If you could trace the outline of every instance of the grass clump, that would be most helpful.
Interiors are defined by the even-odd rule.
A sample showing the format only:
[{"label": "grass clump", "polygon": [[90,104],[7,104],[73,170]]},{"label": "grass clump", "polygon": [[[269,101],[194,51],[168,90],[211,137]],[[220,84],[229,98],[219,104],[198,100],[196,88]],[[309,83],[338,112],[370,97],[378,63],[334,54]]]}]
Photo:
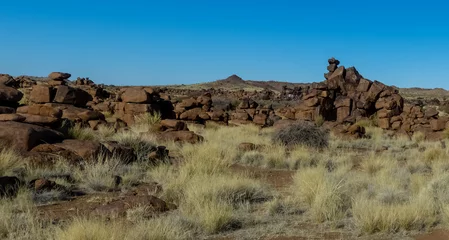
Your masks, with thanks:
[{"label": "grass clump", "polygon": [[157,131],[158,126],[157,126],[160,122],[162,118],[160,112],[154,112],[152,113],[144,113],[139,115],[135,115],[134,118],[134,122],[130,127],[131,130],[137,133],[149,132],[153,132]]},{"label": "grass clump", "polygon": [[24,164],[23,158],[22,158],[11,148],[5,148],[0,150],[0,176],[10,175],[13,174],[14,170],[16,170],[23,166]]},{"label": "grass clump", "polygon": [[298,202],[303,202],[308,206],[313,219],[318,222],[337,220],[343,218],[350,207],[350,204],[347,186],[345,178],[330,173],[324,168],[306,168],[308,169],[299,170],[294,177],[293,191]]},{"label": "grass clump", "polygon": [[276,142],[279,142],[287,146],[303,145],[306,146],[320,149],[328,147],[329,143],[329,133],[323,129],[312,124],[305,122],[300,122],[281,129],[275,132],[272,139]]},{"label": "grass clump", "polygon": [[69,139],[70,138],[80,140],[95,140],[96,138],[96,133],[90,128],[83,127],[79,124],[76,124],[68,130]]}]

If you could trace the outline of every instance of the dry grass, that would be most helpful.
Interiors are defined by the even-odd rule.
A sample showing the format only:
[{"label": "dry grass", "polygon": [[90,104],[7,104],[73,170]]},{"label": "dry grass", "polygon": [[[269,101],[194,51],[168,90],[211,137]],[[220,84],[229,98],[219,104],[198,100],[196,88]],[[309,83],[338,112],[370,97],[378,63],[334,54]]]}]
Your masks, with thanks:
[{"label": "dry grass", "polygon": [[[322,232],[344,222],[342,231],[370,234],[381,232],[392,236],[398,232],[426,230],[449,225],[449,150],[441,148],[440,143],[431,143],[417,135],[412,139],[387,137],[376,127],[366,127],[371,138],[348,141],[331,136],[329,147],[323,150],[300,145],[289,147],[271,142],[273,130],[260,128],[252,125],[233,127],[210,125],[203,127],[193,125],[189,128],[205,137],[205,141],[196,145],[186,144],[164,143],[180,157],[176,165],[162,164],[158,166],[147,165],[144,160],[148,151],[158,142],[151,133],[135,131],[114,132],[105,128],[101,138],[114,140],[134,148],[140,160],[133,164],[126,165],[117,158],[102,158],[88,163],[82,168],[70,167],[62,162],[51,169],[25,167],[25,179],[70,174],[75,178],[75,184],[91,191],[105,191],[115,187],[113,176],[118,175],[122,177],[121,189],[127,189],[140,182],[155,181],[162,185],[163,191],[158,197],[177,205],[179,209],[160,216],[146,216],[145,206],[129,210],[127,221],[106,221],[98,219],[83,218],[52,226],[37,219],[30,192],[21,193],[15,200],[0,200],[0,210],[5,217],[0,222],[0,238],[16,239],[199,239],[227,234],[238,239],[263,235],[270,231],[302,231],[289,221],[300,221],[317,224]],[[275,190],[254,174],[237,174],[229,168],[236,163],[265,168],[288,169],[296,171],[290,188],[280,191]],[[0,153],[0,172],[7,173],[24,167],[14,153],[5,150]],[[247,152],[238,151],[238,145],[243,142],[250,142],[259,145],[258,149]],[[388,150],[375,152],[383,146],[388,146]],[[68,184],[57,178],[52,178],[62,184]]]},{"label": "dry grass", "polygon": [[26,162],[26,159],[24,159],[17,154],[13,149],[10,148],[0,149],[0,176],[13,175],[14,171],[22,167],[23,167]]}]

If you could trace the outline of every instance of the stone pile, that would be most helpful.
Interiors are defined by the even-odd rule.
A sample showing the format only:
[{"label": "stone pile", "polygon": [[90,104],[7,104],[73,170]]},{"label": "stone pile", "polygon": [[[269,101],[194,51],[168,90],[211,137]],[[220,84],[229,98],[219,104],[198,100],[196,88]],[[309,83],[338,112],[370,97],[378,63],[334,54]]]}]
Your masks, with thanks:
[{"label": "stone pile", "polygon": [[176,115],[176,119],[187,121],[191,121],[199,123],[204,123],[207,121],[211,121],[227,123],[229,118],[227,113],[221,109],[213,109],[212,95],[210,93],[206,93],[201,95],[196,98],[192,97],[181,101],[175,104],[174,111]]},{"label": "stone pile", "polygon": [[111,111],[115,118],[119,119],[129,125],[133,124],[136,116],[147,113],[153,114],[157,112],[161,113],[161,119],[174,118],[173,107],[170,101],[162,99],[157,91],[150,87],[129,87],[120,89],[115,102],[105,102],[96,106],[100,109]]},{"label": "stone pile", "polygon": [[340,62],[333,58],[328,60],[329,65],[327,68],[328,72],[324,75],[326,79],[324,82],[313,84],[311,88],[305,91],[298,104],[294,107],[283,108],[276,111],[276,114],[284,118],[300,120],[315,121],[321,118],[322,120],[335,122],[339,124],[353,124],[361,120],[373,119],[381,129],[400,131],[404,133],[410,134],[416,131],[420,131],[430,135],[435,132],[445,129],[447,119],[438,117],[438,113],[435,109],[424,112],[421,107],[408,105],[404,105],[404,100],[399,93],[397,89],[385,85],[378,81],[372,81],[365,78],[359,73],[355,67],[346,68],[343,66],[339,66]]},{"label": "stone pile", "polygon": [[273,125],[272,119],[274,115],[274,111],[271,104],[265,106],[261,106],[256,102],[251,99],[243,99],[237,107],[235,111],[231,115],[232,122],[242,124],[249,123],[253,123],[257,125],[264,126],[269,126]]}]

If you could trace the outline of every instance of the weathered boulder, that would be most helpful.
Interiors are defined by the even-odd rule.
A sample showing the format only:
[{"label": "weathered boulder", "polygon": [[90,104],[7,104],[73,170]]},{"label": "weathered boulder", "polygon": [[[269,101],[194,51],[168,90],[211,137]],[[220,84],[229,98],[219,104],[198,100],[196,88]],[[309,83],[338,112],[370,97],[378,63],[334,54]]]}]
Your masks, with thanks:
[{"label": "weathered boulder", "polygon": [[50,87],[42,85],[34,85],[31,92],[30,93],[29,100],[34,103],[48,103],[52,101],[51,96],[51,91]]},{"label": "weathered boulder", "polygon": [[170,129],[176,131],[184,130],[188,130],[187,125],[185,122],[179,120],[169,119],[164,119],[163,121],[162,119],[160,123],[162,127],[166,129]]},{"label": "weathered boulder", "polygon": [[58,72],[53,72],[48,75],[48,77],[49,79],[59,81],[65,80],[70,78],[71,76],[72,75],[68,73]]},{"label": "weathered boulder", "polygon": [[27,151],[40,144],[45,143],[54,143],[61,142],[65,136],[59,132],[46,128],[30,124],[8,121],[10,122],[0,122],[0,139],[11,143],[13,147],[18,149]]},{"label": "weathered boulder", "polygon": [[14,88],[0,85],[0,102],[4,101],[7,102],[18,102],[22,99],[23,95],[23,93]]},{"label": "weathered boulder", "polygon": [[60,108],[53,107],[50,105],[36,104],[32,105],[24,106],[17,108],[17,113],[24,114],[37,115],[56,118],[61,118],[63,114],[62,110],[58,109]]},{"label": "weathered boulder", "polygon": [[179,119],[183,120],[187,120],[194,121],[199,120],[199,115],[201,114],[202,110],[201,108],[194,108],[189,110],[188,110],[184,112],[180,115]]},{"label": "weathered boulder", "polygon": [[25,121],[26,118],[18,114],[11,113],[9,114],[0,114],[0,121],[10,121],[21,122]]},{"label": "weathered boulder", "polygon": [[85,106],[87,103],[93,99],[91,95],[87,92],[81,89],[80,89],[62,85],[57,87],[56,94],[53,100],[55,103],[72,104],[78,106]]},{"label": "weathered boulder", "polygon": [[149,93],[142,88],[134,87],[130,88],[126,88],[124,92],[121,94],[121,98],[123,102],[128,103],[151,103],[152,98],[151,97]]},{"label": "weathered boulder", "polygon": [[87,161],[91,160],[96,161],[98,156],[110,156],[111,153],[109,151],[105,146],[100,143],[95,141],[85,140],[66,139],[61,143],[54,144],[55,146],[71,151],[75,153],[86,161]]}]

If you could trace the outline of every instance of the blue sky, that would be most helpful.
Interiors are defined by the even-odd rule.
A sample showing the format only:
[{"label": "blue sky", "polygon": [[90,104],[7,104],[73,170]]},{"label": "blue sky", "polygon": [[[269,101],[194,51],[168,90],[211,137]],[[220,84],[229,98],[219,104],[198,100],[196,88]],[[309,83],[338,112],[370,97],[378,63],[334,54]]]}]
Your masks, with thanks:
[{"label": "blue sky", "polygon": [[327,58],[334,56],[346,66],[356,66],[365,77],[401,87],[440,87],[449,89],[449,2],[432,0],[422,1],[347,1],[229,0],[225,1],[205,0],[122,1],[84,0],[48,1],[17,0],[0,2],[0,72],[15,75],[28,75],[45,76],[52,71],[66,71],[75,76],[88,77],[99,83],[122,85],[150,85],[191,83],[212,81],[236,74],[247,80],[274,80],[296,82],[322,81],[327,64]]}]

